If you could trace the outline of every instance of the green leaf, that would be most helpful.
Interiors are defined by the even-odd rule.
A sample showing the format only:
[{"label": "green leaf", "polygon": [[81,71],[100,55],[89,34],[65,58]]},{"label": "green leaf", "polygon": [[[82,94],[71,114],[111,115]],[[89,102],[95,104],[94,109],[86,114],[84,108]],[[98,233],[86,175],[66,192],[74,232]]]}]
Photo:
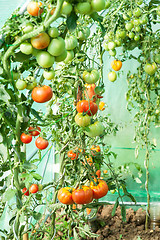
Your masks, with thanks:
[{"label": "green leaf", "polygon": [[26,189],[27,188],[29,188],[33,180],[33,176],[30,174],[29,173],[26,177],[24,182],[25,182]]},{"label": "green leaf", "polygon": [[66,22],[68,30],[71,32],[75,30],[77,26],[77,22],[76,22],[78,18],[78,17],[73,11],[67,18]]},{"label": "green leaf", "polygon": [[40,220],[42,216],[43,215],[39,212],[35,212],[34,210],[33,214],[33,218],[36,220]]},{"label": "green leaf", "polygon": [[118,198],[117,198],[113,208],[112,210],[112,214],[110,215],[114,216],[117,208],[119,204]]},{"label": "green leaf", "polygon": [[128,193],[127,195],[132,201],[136,203],[136,200],[132,194]]},{"label": "green leaf", "polygon": [[7,151],[7,147],[3,144],[1,142],[0,147],[0,154],[5,161],[6,161],[8,156]]},{"label": "green leaf", "polygon": [[28,170],[32,170],[37,169],[37,166],[35,164],[28,162],[30,161],[25,161],[23,165],[23,168]]},{"label": "green leaf", "polygon": [[34,179],[39,181],[40,180],[42,179],[42,176],[37,173],[33,172],[31,173]]},{"label": "green leaf", "polygon": [[126,220],[126,208],[124,204],[121,206],[121,213],[123,222],[127,221]]},{"label": "green leaf", "polygon": [[0,88],[0,100],[1,100],[7,103],[10,99],[10,96],[5,89],[4,86],[1,85]]},{"label": "green leaf", "polygon": [[3,195],[3,200],[2,198],[3,202],[6,202],[10,200],[14,197],[15,197],[16,191],[16,190],[10,188],[6,190]]},{"label": "green leaf", "polygon": [[40,121],[43,122],[45,122],[40,116],[38,112],[34,109],[31,108],[31,114]]}]

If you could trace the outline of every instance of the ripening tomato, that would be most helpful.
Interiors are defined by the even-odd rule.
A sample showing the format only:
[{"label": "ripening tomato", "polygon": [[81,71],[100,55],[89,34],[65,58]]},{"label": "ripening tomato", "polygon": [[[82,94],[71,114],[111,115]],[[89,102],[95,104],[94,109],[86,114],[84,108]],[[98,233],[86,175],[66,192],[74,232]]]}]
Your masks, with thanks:
[{"label": "ripening tomato", "polygon": [[91,121],[91,120],[90,116],[86,114],[87,115],[83,115],[83,113],[78,113],[75,117],[75,121],[77,124],[78,125],[82,127],[85,127],[89,125]]},{"label": "ripening tomato", "polygon": [[104,111],[105,109],[105,104],[102,100],[100,103],[99,101],[99,110]]},{"label": "ripening tomato", "polygon": [[79,188],[75,190],[73,190],[72,194],[72,198],[75,203],[80,204],[87,204],[91,202],[92,202],[93,198],[93,192],[91,188],[87,186],[82,186],[82,187],[80,190]]},{"label": "ripening tomato", "polygon": [[122,62],[119,60],[113,60],[111,63],[111,68],[112,66],[113,70],[118,71],[120,70],[122,66]]},{"label": "ripening tomato", "polygon": [[101,152],[100,146],[98,144],[97,146],[93,145],[92,147],[91,145],[91,153],[94,157],[96,154],[97,153]]},{"label": "ripening tomato", "polygon": [[43,10],[44,9],[39,8],[43,5],[42,4],[41,2],[37,2],[31,1],[27,6],[27,10],[30,15],[34,16],[38,16],[42,14]]},{"label": "ripening tomato", "polygon": [[99,80],[100,76],[99,72],[95,69],[94,69],[90,71],[86,71],[86,69],[83,73],[83,79],[86,83],[91,84],[95,83]]},{"label": "ripening tomato", "polygon": [[84,93],[87,100],[93,100],[95,102],[97,98],[97,96],[95,92],[95,89],[96,85],[94,84],[85,84],[85,88]]},{"label": "ripening tomato", "polygon": [[79,153],[77,152],[73,152],[73,150],[69,150],[67,154],[68,157],[72,159],[70,160],[74,160],[78,158]]},{"label": "ripening tomato", "polygon": [[64,187],[66,188],[61,188],[58,192],[58,193],[57,197],[60,202],[64,204],[70,205],[74,203],[73,199],[72,198],[72,188],[68,187]]},{"label": "ripening tomato", "polygon": [[25,186],[22,190],[22,192],[25,194],[23,195],[29,196],[29,192]]},{"label": "ripening tomato", "polygon": [[37,184],[32,184],[29,189],[30,192],[33,193],[34,193],[38,192],[39,189]]},{"label": "ripening tomato", "polygon": [[108,192],[108,187],[107,183],[103,180],[98,180],[98,185],[94,185],[94,183],[92,182],[90,183],[90,187],[93,191],[93,197],[94,199],[98,199],[104,197]]},{"label": "ripening tomato", "polygon": [[45,86],[39,86],[35,87],[32,91],[32,94],[31,95],[33,100],[38,103],[43,103],[48,101],[52,98],[53,94],[53,92],[50,86],[43,85]]},{"label": "ripening tomato", "polygon": [[29,134],[22,133],[20,137],[21,141],[26,144],[30,143],[32,140],[32,136]]},{"label": "ripening tomato", "polygon": [[86,132],[85,132],[87,136],[91,137],[95,137],[103,134],[104,132],[104,128],[103,124],[99,121],[95,121],[97,122],[92,123],[94,124],[88,125],[88,128]]},{"label": "ripening tomato", "polygon": [[38,136],[40,134],[41,130],[42,129],[38,126],[34,127],[30,126],[28,129],[29,133],[33,136]]},{"label": "ripening tomato", "polygon": [[97,177],[100,178],[101,174],[101,170],[97,170],[96,173]]},{"label": "ripening tomato", "polygon": [[157,69],[157,67],[156,63],[152,63],[152,64],[147,63],[146,65],[145,63],[144,70],[145,72],[150,75],[154,75]]},{"label": "ripening tomato", "polygon": [[31,42],[32,46],[36,49],[41,49],[39,50],[47,48],[50,42],[50,38],[48,34],[44,32],[41,33],[36,36],[31,38]]},{"label": "ripening tomato", "polygon": [[90,155],[89,157],[85,156],[84,164],[82,165],[89,164],[91,166],[93,163],[93,159]]},{"label": "ripening tomato", "polygon": [[75,36],[71,35],[70,36],[65,38],[65,46],[66,50],[72,50],[77,47],[78,43],[77,38]]},{"label": "ripening tomato", "polygon": [[41,137],[38,137],[35,142],[36,147],[41,150],[46,149],[47,148],[49,144],[48,140],[45,139]]},{"label": "ripening tomato", "polygon": [[36,59],[38,64],[43,68],[48,68],[52,67],[53,63],[54,65],[55,57],[51,55],[46,51],[38,51],[40,52],[36,53]]},{"label": "ripening tomato", "polygon": [[97,113],[98,109],[98,108],[97,104],[92,101],[82,100],[78,102],[76,108],[77,108],[77,112],[79,113],[83,113],[83,112],[88,114],[89,116],[94,115]]}]

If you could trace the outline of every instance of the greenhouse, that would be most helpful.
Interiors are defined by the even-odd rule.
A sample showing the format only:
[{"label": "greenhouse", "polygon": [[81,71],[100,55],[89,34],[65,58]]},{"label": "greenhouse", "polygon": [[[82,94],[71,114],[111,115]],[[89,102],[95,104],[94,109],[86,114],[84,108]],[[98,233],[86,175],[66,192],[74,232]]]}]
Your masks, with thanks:
[{"label": "greenhouse", "polygon": [[160,15],[160,0],[24,0],[1,0],[0,15],[0,148],[0,239],[5,240],[119,240],[160,240],[160,190],[159,181],[160,165],[159,161],[160,153]]}]

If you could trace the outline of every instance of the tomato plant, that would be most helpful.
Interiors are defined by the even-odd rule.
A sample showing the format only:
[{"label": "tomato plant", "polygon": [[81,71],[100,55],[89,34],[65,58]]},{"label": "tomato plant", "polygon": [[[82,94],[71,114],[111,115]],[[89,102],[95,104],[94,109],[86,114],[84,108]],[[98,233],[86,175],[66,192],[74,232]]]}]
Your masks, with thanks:
[{"label": "tomato plant", "polygon": [[35,102],[42,103],[49,101],[52,98],[53,94],[51,87],[45,85],[43,86],[39,86],[35,87],[32,91],[32,98]]}]

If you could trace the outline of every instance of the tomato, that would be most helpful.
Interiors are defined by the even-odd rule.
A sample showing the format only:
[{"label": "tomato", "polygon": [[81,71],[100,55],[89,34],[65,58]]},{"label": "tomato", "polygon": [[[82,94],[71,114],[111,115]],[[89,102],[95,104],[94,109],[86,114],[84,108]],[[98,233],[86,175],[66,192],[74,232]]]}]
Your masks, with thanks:
[{"label": "tomato", "polygon": [[34,127],[30,126],[28,129],[29,133],[33,136],[38,136],[40,134],[41,130],[42,129],[38,126]]},{"label": "tomato", "polygon": [[95,69],[94,69],[90,71],[86,71],[86,69],[83,73],[83,79],[86,83],[91,84],[95,83],[99,80],[100,76],[99,72]]},{"label": "tomato", "polygon": [[16,81],[16,85],[15,83],[17,89],[19,90],[23,90],[27,87],[27,83],[23,80],[20,79]]},{"label": "tomato", "polygon": [[110,50],[114,50],[116,46],[115,42],[112,41],[108,43],[108,49]]},{"label": "tomato", "polygon": [[91,167],[93,163],[93,159],[90,155],[89,157],[85,156],[84,164],[82,165],[89,164]]},{"label": "tomato", "polygon": [[102,86],[96,86],[95,89],[95,93],[99,95],[103,94],[105,91],[104,87]]},{"label": "tomato", "polygon": [[113,60],[111,63],[111,68],[112,66],[113,70],[118,71],[120,70],[122,66],[122,62],[119,60]]},{"label": "tomato", "polygon": [[61,9],[61,14],[68,15],[72,12],[72,7],[71,3],[64,1]]},{"label": "tomato", "polygon": [[154,59],[156,63],[160,64],[160,54],[156,54]]},{"label": "tomato", "polygon": [[83,112],[88,114],[89,116],[94,115],[97,113],[98,109],[98,108],[97,104],[92,101],[89,101],[89,102],[86,100],[82,100],[78,102],[76,108],[77,108],[77,112],[79,113],[83,113]]},{"label": "tomato", "polygon": [[53,63],[54,65],[55,57],[50,55],[48,52],[44,51],[41,51],[37,53],[36,58],[37,62],[40,66],[44,68],[48,68],[52,67]]},{"label": "tomato", "polygon": [[41,33],[36,36],[31,38],[31,43],[34,48],[39,49],[43,49],[47,48],[50,42],[50,38],[48,34],[44,32]]},{"label": "tomato", "polygon": [[73,190],[72,194],[72,198],[75,203],[80,204],[87,204],[91,202],[92,202],[93,198],[93,192],[91,188],[87,186],[82,186],[82,187],[80,190],[79,188],[75,190]]},{"label": "tomato", "polygon": [[90,187],[93,191],[93,197],[94,199],[98,199],[104,197],[108,192],[108,187],[107,183],[103,180],[98,180],[98,184],[97,186],[93,184],[95,183],[92,182],[90,183]]},{"label": "tomato", "polygon": [[134,38],[135,41],[139,41],[140,39],[140,35],[135,35]]},{"label": "tomato", "polygon": [[27,84],[27,85],[26,89],[31,90],[37,86],[37,84],[36,79],[32,76],[28,76],[25,80]]},{"label": "tomato", "polygon": [[100,101],[99,104],[99,110],[104,111],[105,109],[105,103],[102,101]]},{"label": "tomato", "polygon": [[32,54],[33,50],[33,48],[31,44],[27,42],[24,42],[20,44],[20,51],[25,54],[28,55]]},{"label": "tomato", "polygon": [[126,20],[130,20],[130,16],[128,14],[124,13],[123,14],[123,19]]},{"label": "tomato", "polygon": [[91,6],[93,10],[97,12],[102,10],[105,9],[105,0],[91,0]]},{"label": "tomato", "polygon": [[136,0],[137,5],[141,5],[143,2],[143,0]]},{"label": "tomato", "polygon": [[65,46],[66,50],[72,50],[77,47],[78,43],[77,38],[75,36],[71,35],[69,37],[65,38]]},{"label": "tomato", "polygon": [[108,45],[108,41],[104,41],[103,44],[104,49],[107,51],[109,51]]},{"label": "tomato", "polygon": [[68,157],[72,159],[70,160],[74,160],[78,158],[78,154],[80,153],[76,152],[78,153],[74,152],[72,151],[74,150],[69,150],[67,154]]},{"label": "tomato", "polygon": [[75,120],[76,124],[82,127],[85,127],[89,125],[91,121],[90,116],[86,115],[83,115],[83,113],[79,113],[75,116]]},{"label": "tomato", "polygon": [[115,72],[113,71],[108,73],[108,77],[109,81],[114,82],[117,78],[117,76]]},{"label": "tomato", "polygon": [[26,144],[30,143],[32,140],[32,136],[29,134],[22,133],[20,137],[21,141]]},{"label": "tomato", "polygon": [[18,80],[20,77],[20,73],[18,72],[11,72],[11,76],[13,80]]},{"label": "tomato", "polygon": [[116,36],[119,40],[120,37],[120,39],[124,39],[126,36],[126,31],[124,30],[117,30],[116,32]]},{"label": "tomato", "polygon": [[133,10],[133,15],[136,17],[140,17],[141,13],[142,15],[142,11],[139,7]]},{"label": "tomato", "polygon": [[60,37],[56,38],[52,39],[52,40],[49,45],[48,47],[48,51],[51,55],[55,56],[59,56],[60,55],[64,52],[65,48],[65,42],[63,38]]},{"label": "tomato", "polygon": [[49,144],[48,141],[48,140],[41,138],[43,137],[38,137],[35,142],[35,144],[37,148],[42,150],[47,148]]},{"label": "tomato", "polygon": [[133,23],[129,22],[125,24],[125,26],[126,30],[130,31],[134,26]]},{"label": "tomato", "polygon": [[111,4],[110,0],[106,0],[108,1],[105,1],[105,9],[108,9],[111,5]]},{"label": "tomato", "polygon": [[140,19],[134,19],[133,22],[134,25],[137,26],[140,24]]},{"label": "tomato", "polygon": [[77,33],[77,37],[80,41],[84,41],[85,40],[89,37],[90,33],[90,29],[87,27],[83,27],[83,29],[78,31]]},{"label": "tomato", "polygon": [[22,25],[22,29],[24,33],[27,33],[33,30],[34,28],[34,27],[31,23],[27,22],[29,23],[26,23]]},{"label": "tomato", "polygon": [[67,51],[65,48],[64,53],[63,51],[61,55],[60,53],[60,55],[55,57],[55,61],[57,62],[61,62],[65,60],[67,56]]},{"label": "tomato", "polygon": [[101,174],[101,170],[97,170],[96,173],[97,177],[100,178]]},{"label": "tomato", "polygon": [[93,124],[89,125],[87,131],[85,132],[87,136],[88,135],[90,137],[95,137],[103,134],[104,132],[104,128],[103,124],[99,121],[94,122]]},{"label": "tomato", "polygon": [[141,27],[139,26],[137,26],[134,28],[135,32],[140,32],[141,31]]},{"label": "tomato", "polygon": [[58,193],[57,197],[60,202],[64,204],[70,205],[74,203],[73,199],[72,198],[72,189],[69,187],[64,187],[66,188],[61,188],[58,192]]},{"label": "tomato", "polygon": [[53,92],[50,86],[43,85],[45,86],[39,86],[35,87],[32,91],[32,95],[31,93],[32,98],[35,102],[42,103],[49,101],[52,97],[53,96]]},{"label": "tomato", "polygon": [[50,29],[49,27],[48,34],[49,36],[53,38],[57,38],[59,36],[59,32],[57,28],[55,27],[51,27]]},{"label": "tomato", "polygon": [[44,70],[43,75],[44,78],[48,80],[50,80],[54,79],[55,75],[55,71],[54,70],[50,70],[48,71]]},{"label": "tomato", "polygon": [[38,191],[42,191],[43,189],[43,185],[42,184],[38,184]]},{"label": "tomato", "polygon": [[86,212],[88,216],[90,214],[92,209],[88,208],[86,208]]},{"label": "tomato", "polygon": [[95,92],[95,89],[96,85],[94,84],[85,84],[85,88],[84,93],[87,100],[93,100],[95,102],[97,98],[97,96]]},{"label": "tomato", "polygon": [[25,186],[22,190],[22,193],[24,193],[24,195],[29,196],[29,192]]},{"label": "tomato", "polygon": [[44,9],[39,8],[43,5],[42,4],[41,2],[37,2],[31,1],[27,6],[27,10],[30,15],[34,16],[38,16],[42,14],[43,10]]},{"label": "tomato", "polygon": [[64,61],[65,64],[68,64],[74,57],[74,51],[72,49],[71,51],[67,51],[67,56]]},{"label": "tomato", "polygon": [[32,184],[29,189],[29,190],[31,193],[35,193],[39,191],[38,185],[36,184]]},{"label": "tomato", "polygon": [[75,11],[80,14],[88,14],[91,10],[91,4],[88,2],[80,2],[78,3],[77,3],[75,7]]},{"label": "tomato", "polygon": [[143,24],[147,24],[148,21],[148,17],[146,15],[142,15],[141,20],[140,18],[140,23]]},{"label": "tomato", "polygon": [[133,32],[130,32],[128,36],[129,36],[130,39],[133,39],[135,35]]},{"label": "tomato", "polygon": [[100,146],[98,144],[97,146],[93,145],[91,146],[91,150],[98,152],[101,152]]},{"label": "tomato", "polygon": [[108,170],[104,170],[103,173],[106,174],[108,173]]},{"label": "tomato", "polygon": [[113,50],[109,50],[109,54],[112,56],[115,56],[116,54],[116,50],[114,48]]},{"label": "tomato", "polygon": [[122,45],[122,41],[119,39],[115,39],[114,42],[115,42],[117,47],[121,46]]},{"label": "tomato", "polygon": [[157,65],[154,63],[151,64],[147,63],[146,65],[145,63],[144,70],[145,72],[150,75],[154,75],[157,69]]}]

